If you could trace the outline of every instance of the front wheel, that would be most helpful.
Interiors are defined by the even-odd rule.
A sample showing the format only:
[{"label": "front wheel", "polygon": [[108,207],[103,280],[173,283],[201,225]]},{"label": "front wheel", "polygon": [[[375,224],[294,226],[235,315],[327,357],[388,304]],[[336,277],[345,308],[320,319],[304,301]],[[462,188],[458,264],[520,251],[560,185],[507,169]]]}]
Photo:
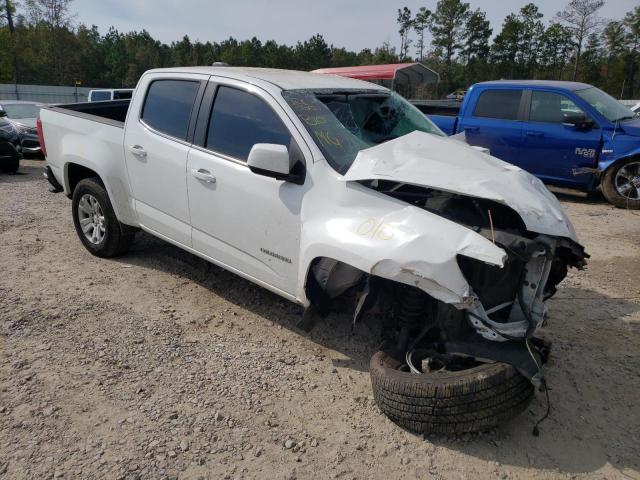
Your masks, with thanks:
[{"label": "front wheel", "polygon": [[74,223],[78,236],[87,250],[94,255],[101,257],[113,257],[125,253],[128,249],[133,239],[135,231],[130,227],[119,222],[115,214],[107,193],[99,178],[88,178],[80,181],[73,192],[72,203],[72,210]]},{"label": "front wheel", "polygon": [[610,203],[619,208],[633,209],[635,210],[640,209],[640,158],[632,158],[615,165],[606,172],[601,183],[603,193],[605,197]]}]

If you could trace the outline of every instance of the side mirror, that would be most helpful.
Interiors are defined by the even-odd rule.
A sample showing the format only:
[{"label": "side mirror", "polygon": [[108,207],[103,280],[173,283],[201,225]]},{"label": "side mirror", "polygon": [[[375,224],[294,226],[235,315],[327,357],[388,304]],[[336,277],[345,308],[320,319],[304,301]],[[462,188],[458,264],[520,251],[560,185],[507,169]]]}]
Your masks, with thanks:
[{"label": "side mirror", "polygon": [[573,127],[579,129],[588,130],[593,126],[594,122],[581,113],[564,113],[562,122],[564,126]]},{"label": "side mirror", "polygon": [[1,109],[0,110],[0,117],[6,117],[7,115],[6,111],[5,111]]},{"label": "side mirror", "polygon": [[278,180],[290,180],[291,174],[291,165],[290,156],[287,147],[283,145],[261,143],[253,146],[249,154],[247,162],[250,169],[253,173],[274,178]]}]

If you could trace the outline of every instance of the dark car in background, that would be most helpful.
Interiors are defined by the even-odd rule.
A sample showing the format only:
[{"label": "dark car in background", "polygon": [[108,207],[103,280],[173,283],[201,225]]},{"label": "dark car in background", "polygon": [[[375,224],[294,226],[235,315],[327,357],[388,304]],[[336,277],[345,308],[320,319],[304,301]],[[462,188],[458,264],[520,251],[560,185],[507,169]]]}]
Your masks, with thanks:
[{"label": "dark car in background", "polygon": [[20,139],[17,131],[13,124],[3,117],[0,117],[0,171],[4,172],[15,173],[19,167],[19,162],[22,157]]},{"label": "dark car in background", "polygon": [[43,104],[34,102],[11,100],[0,100],[0,116],[12,123],[18,132],[23,153],[36,154],[41,154],[41,149],[36,126],[37,119],[41,108]]}]

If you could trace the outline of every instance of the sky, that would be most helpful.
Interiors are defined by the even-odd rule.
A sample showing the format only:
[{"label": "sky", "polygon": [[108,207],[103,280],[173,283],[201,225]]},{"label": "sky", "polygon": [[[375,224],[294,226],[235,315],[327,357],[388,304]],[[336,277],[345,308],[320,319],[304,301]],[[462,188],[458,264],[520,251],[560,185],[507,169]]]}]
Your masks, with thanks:
[{"label": "sky", "polygon": [[[145,29],[154,37],[166,43],[180,39],[186,34],[194,41],[221,41],[231,36],[243,40],[255,36],[262,41],[271,39],[290,45],[309,38],[316,33],[322,34],[327,42],[336,46],[358,51],[364,48],[374,48],[386,41],[397,47],[399,42],[396,23],[397,9],[407,5],[414,13],[422,6],[434,11],[437,0],[408,0],[400,2],[384,0],[182,0],[74,0],[71,7],[77,14],[76,22],[89,25],[96,24],[103,34],[112,25],[122,32]],[[517,11],[532,0],[467,0],[473,9],[478,8],[486,12],[496,35],[499,31],[504,18],[507,14]],[[600,16],[607,19],[621,19],[629,11],[639,4],[638,0],[606,0],[606,4],[600,11]],[[543,19],[546,23],[570,0],[533,0],[544,15]]]}]

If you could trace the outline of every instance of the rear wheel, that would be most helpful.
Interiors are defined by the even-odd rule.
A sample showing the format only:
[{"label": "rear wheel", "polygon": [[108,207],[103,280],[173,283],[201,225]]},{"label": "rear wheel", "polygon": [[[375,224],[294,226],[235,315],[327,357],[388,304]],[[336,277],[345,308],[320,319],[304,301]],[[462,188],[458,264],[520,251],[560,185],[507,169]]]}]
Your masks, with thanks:
[{"label": "rear wheel", "polygon": [[605,197],[610,203],[619,208],[636,209],[640,209],[640,158],[631,158],[618,164],[607,170],[602,180],[602,191]]},{"label": "rear wheel", "polygon": [[88,178],[80,181],[73,192],[72,203],[72,208],[74,223],[78,235],[85,248],[98,257],[113,257],[125,253],[128,249],[135,234],[134,229],[119,222],[114,212],[106,190],[98,178]]},{"label": "rear wheel", "polygon": [[532,398],[534,389],[532,383],[509,365],[502,363],[461,363],[456,371],[447,371],[439,359],[433,370],[415,373],[408,368],[407,364],[396,360],[380,350],[370,360],[370,370],[374,397],[379,407],[390,419],[403,428],[418,434],[455,434],[485,431],[495,427],[513,417],[525,409]]}]

